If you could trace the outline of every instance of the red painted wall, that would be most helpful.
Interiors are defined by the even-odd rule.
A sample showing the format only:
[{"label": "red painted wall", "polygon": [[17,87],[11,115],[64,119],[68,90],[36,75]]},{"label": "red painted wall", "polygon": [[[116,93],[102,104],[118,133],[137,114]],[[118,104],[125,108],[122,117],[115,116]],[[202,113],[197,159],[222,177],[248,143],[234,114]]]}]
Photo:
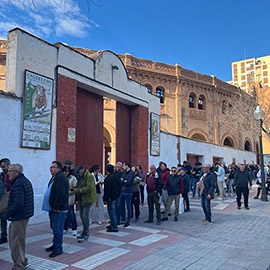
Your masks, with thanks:
[{"label": "red painted wall", "polygon": [[116,162],[120,161],[121,162],[131,161],[130,148],[131,141],[130,140],[130,107],[126,105],[119,102],[117,102],[116,107]]},{"label": "red painted wall", "polygon": [[145,107],[137,105],[138,106],[133,106],[130,108],[130,112],[131,116],[130,115],[131,123],[131,160],[132,164],[137,165],[142,165],[144,171],[148,171],[148,109]]},{"label": "red painted wall", "polygon": [[68,142],[68,128],[76,128],[76,101],[77,85],[76,81],[67,77],[58,74],[58,82],[57,105],[57,111],[56,115],[57,119],[56,128],[56,159],[63,163],[68,159],[74,162],[75,160],[75,142]]}]

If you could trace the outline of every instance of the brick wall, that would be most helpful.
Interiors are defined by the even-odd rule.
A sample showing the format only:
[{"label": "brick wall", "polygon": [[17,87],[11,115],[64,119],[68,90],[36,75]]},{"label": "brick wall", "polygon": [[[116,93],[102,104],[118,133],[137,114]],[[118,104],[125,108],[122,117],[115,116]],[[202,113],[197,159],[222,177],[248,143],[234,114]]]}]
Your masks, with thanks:
[{"label": "brick wall", "polygon": [[76,80],[71,79],[62,75],[58,75],[58,82],[57,105],[57,111],[56,134],[56,159],[63,163],[67,160],[75,161],[75,142],[68,142],[68,128],[76,128],[76,101],[77,85]]},{"label": "brick wall", "polygon": [[130,108],[131,134],[131,163],[134,165],[138,165],[138,164],[142,165],[144,171],[148,171],[148,109],[145,107],[141,106],[137,105],[139,106],[134,106]]}]

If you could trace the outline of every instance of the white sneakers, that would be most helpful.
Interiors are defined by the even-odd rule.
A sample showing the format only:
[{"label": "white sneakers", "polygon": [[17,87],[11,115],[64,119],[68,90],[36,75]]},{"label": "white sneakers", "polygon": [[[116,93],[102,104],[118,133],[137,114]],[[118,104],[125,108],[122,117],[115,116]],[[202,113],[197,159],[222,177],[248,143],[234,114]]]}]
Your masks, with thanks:
[{"label": "white sneakers", "polygon": [[73,230],[72,233],[73,236],[76,236],[77,234],[77,230]]}]

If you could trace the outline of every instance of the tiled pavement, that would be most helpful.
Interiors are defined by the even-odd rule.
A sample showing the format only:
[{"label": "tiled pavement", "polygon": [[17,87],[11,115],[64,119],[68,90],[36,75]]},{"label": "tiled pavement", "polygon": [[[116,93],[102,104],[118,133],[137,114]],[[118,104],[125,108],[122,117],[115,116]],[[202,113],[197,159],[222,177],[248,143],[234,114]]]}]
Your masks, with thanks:
[{"label": "tiled pavement", "polygon": [[[178,222],[174,222],[172,216],[168,222],[164,222],[159,226],[152,224],[144,224],[143,221],[147,219],[147,206],[141,207],[141,220],[137,223],[133,222],[130,228],[122,229],[117,233],[106,233],[105,228],[106,224],[101,225],[91,224],[89,241],[82,244],[78,243],[75,237],[70,234],[64,235],[64,254],[53,259],[49,259],[44,249],[51,244],[52,236],[48,222],[37,225],[29,225],[27,233],[27,256],[29,260],[31,270],[51,270],[108,269],[174,269],[199,270],[203,269],[238,270],[244,269],[265,270],[270,263],[270,238],[269,234],[270,220],[270,204],[256,200],[250,199],[251,210],[236,210],[235,199],[229,198],[222,201],[216,200],[212,201],[212,207],[214,223],[208,227],[199,222],[203,217],[199,199],[191,199],[191,212],[181,215]],[[11,260],[8,244],[0,245],[0,270],[11,269]],[[250,197],[254,196],[255,188]]]}]

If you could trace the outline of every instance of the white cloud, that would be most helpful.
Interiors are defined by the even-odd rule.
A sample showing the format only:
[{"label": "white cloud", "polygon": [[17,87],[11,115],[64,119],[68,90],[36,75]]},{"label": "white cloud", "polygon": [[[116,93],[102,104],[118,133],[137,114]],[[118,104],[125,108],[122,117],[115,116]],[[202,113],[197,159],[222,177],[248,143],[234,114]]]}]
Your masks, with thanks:
[{"label": "white cloud", "polygon": [[[27,31],[31,30],[30,32],[42,38],[48,38],[53,32],[57,36],[66,36],[85,37],[91,28],[95,27],[99,27],[99,25],[88,17],[84,15],[78,4],[75,0],[36,0],[34,6],[32,0],[0,0],[0,7],[5,11],[16,13],[19,16],[7,16],[6,12],[2,14],[0,9],[0,16],[4,22],[0,23],[0,35],[7,34],[5,33],[15,27],[20,27]],[[10,4],[11,1],[12,7]]]}]

